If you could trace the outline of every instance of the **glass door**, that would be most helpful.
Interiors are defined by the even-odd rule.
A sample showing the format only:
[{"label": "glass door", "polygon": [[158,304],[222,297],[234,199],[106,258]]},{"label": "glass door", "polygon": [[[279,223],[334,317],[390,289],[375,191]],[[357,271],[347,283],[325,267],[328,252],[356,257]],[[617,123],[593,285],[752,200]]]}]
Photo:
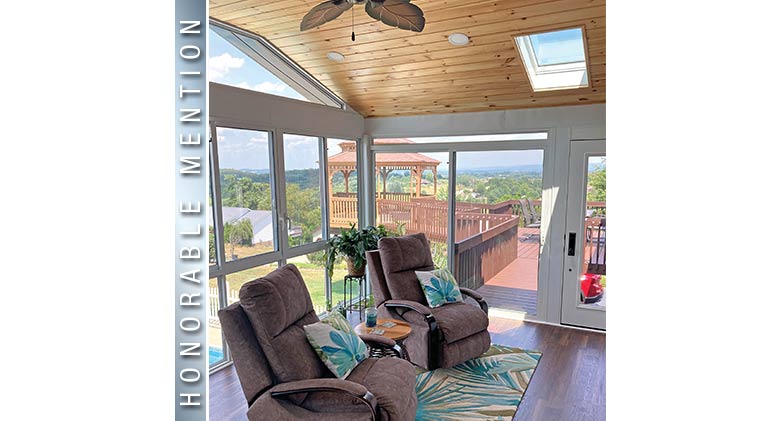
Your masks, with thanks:
[{"label": "glass door", "polygon": [[571,141],[569,169],[564,276],[563,301],[561,317],[562,323],[606,330],[606,281],[607,277],[606,270],[607,253],[606,240],[606,142],[603,140]]},{"label": "glass door", "polygon": [[465,285],[474,289],[484,297],[492,310],[501,309],[504,316],[514,313],[532,316],[538,315],[539,273],[544,228],[542,219],[544,149],[457,152],[456,168],[455,205],[454,265],[457,279]]},{"label": "glass door", "polygon": [[438,267],[451,269],[460,286],[474,289],[486,299],[494,315],[510,319],[546,318],[546,281],[549,269],[549,252],[546,244],[552,189],[550,184],[552,180],[548,133],[537,133],[427,138],[375,139],[372,148],[374,152],[376,204],[374,221],[400,235],[423,232],[429,240],[434,263]]}]

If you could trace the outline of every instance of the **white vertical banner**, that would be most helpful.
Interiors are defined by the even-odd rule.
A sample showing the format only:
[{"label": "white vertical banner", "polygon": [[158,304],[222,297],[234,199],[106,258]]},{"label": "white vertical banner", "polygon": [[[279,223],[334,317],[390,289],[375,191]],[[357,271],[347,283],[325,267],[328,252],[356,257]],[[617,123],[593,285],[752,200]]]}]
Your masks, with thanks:
[{"label": "white vertical banner", "polygon": [[203,0],[176,0],[175,49],[175,122],[176,126],[175,141],[175,260],[175,342],[175,402],[176,420],[207,420],[208,350],[207,334],[208,320],[208,226],[207,222],[208,192],[207,70],[207,2]]}]

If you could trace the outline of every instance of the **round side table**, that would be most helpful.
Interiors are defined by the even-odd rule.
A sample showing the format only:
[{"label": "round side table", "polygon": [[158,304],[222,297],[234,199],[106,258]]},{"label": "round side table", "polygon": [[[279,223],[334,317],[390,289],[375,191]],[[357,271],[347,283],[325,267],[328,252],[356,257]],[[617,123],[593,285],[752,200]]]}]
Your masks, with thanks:
[{"label": "round side table", "polygon": [[[402,341],[411,334],[411,327],[409,323],[402,321],[391,319],[378,319],[375,327],[367,328],[365,322],[358,324],[355,328],[356,333],[360,335],[370,334],[377,335],[377,329],[384,331],[379,335],[393,340],[398,344],[402,351],[402,357],[408,360],[406,349]],[[394,355],[390,350],[370,347],[370,356],[379,358]],[[388,322],[396,324],[391,327],[381,326]]]}]

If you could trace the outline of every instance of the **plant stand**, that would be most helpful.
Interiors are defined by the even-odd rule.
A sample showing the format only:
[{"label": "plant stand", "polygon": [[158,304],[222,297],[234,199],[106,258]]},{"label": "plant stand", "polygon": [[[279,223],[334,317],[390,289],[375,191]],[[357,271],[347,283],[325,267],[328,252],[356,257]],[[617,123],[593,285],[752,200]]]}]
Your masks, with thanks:
[{"label": "plant stand", "polygon": [[[365,304],[365,299],[367,295],[367,285],[365,281],[365,275],[358,276],[344,275],[343,296],[344,304],[346,308],[347,312],[357,311],[359,314],[359,320],[363,321],[363,313],[366,307]],[[357,303],[353,303],[355,296],[353,293],[353,283],[357,280],[357,290],[355,291],[358,300]],[[347,287],[349,287],[349,294],[347,297]]]}]

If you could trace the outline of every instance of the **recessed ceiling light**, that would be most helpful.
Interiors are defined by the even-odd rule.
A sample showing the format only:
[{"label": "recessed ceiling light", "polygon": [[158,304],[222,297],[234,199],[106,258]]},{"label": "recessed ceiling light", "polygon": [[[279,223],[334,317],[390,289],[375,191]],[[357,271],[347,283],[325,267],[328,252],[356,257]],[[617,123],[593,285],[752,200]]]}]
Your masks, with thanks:
[{"label": "recessed ceiling light", "polygon": [[340,62],[344,61],[345,57],[340,53],[333,51],[327,53],[327,57],[331,60],[333,61]]},{"label": "recessed ceiling light", "polygon": [[462,33],[454,33],[450,35],[449,35],[448,39],[449,41],[452,45],[461,46],[467,45],[469,42],[469,37],[466,35]]}]

